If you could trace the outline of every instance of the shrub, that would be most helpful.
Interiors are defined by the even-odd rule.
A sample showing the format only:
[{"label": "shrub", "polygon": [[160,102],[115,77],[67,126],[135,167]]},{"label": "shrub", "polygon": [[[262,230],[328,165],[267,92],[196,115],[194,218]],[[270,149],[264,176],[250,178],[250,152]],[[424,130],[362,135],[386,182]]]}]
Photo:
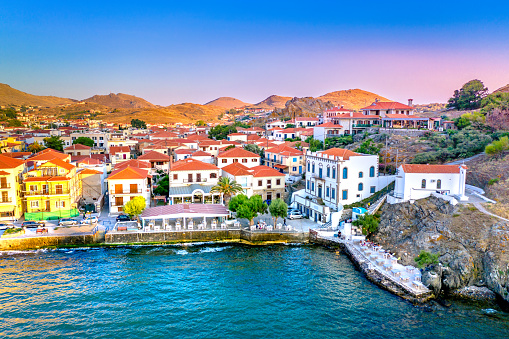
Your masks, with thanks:
[{"label": "shrub", "polygon": [[492,185],[498,182],[499,182],[500,179],[498,178],[494,178],[489,180],[488,185]]},{"label": "shrub", "polygon": [[439,254],[432,254],[423,250],[422,250],[419,255],[415,258],[414,259],[420,269],[428,266],[432,264],[437,264],[438,260]]}]

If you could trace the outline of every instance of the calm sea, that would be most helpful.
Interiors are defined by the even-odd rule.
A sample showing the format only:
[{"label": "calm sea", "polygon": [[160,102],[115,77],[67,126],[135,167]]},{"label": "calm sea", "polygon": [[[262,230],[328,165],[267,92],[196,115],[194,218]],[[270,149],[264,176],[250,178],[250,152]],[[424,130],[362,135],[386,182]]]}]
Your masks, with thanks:
[{"label": "calm sea", "polygon": [[221,245],[138,247],[39,251],[35,252],[0,254],[0,337],[29,338],[33,337],[114,338],[465,338],[501,338],[509,336],[509,316],[500,311],[493,315],[485,315],[486,305],[454,302],[451,307],[432,310],[416,307],[372,285],[352,265],[347,257],[317,247],[297,246],[253,247]]}]

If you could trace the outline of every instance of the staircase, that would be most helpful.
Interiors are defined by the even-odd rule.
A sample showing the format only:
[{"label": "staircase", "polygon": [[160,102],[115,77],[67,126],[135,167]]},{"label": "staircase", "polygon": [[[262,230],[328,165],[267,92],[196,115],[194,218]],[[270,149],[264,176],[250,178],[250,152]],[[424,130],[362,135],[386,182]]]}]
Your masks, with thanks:
[{"label": "staircase", "polygon": [[368,213],[369,214],[371,215],[377,212],[379,208],[380,208],[387,197],[387,193],[380,198],[380,199],[375,202],[367,209]]}]

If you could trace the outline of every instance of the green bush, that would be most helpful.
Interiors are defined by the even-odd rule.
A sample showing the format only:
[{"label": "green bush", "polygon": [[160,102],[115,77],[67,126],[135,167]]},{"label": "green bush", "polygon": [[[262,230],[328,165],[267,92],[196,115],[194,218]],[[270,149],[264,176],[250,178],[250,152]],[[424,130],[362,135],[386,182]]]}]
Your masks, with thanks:
[{"label": "green bush", "polygon": [[376,232],[378,229],[379,222],[378,221],[374,216],[367,213],[363,215],[358,217],[358,219],[353,222],[353,225],[358,226],[360,226],[363,234],[366,235]]},{"label": "green bush", "polygon": [[438,260],[439,254],[432,254],[423,250],[422,250],[419,255],[415,258],[414,259],[420,269],[428,266],[432,264],[437,264]]},{"label": "green bush", "polygon": [[499,182],[500,179],[498,178],[494,178],[489,180],[488,185],[492,185],[498,182]]}]

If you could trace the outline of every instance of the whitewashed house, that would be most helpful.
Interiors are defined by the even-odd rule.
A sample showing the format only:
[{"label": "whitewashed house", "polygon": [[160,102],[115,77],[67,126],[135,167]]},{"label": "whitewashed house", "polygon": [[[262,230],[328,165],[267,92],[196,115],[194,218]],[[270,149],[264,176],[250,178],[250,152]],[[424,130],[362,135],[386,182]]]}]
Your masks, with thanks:
[{"label": "whitewashed house", "polygon": [[248,151],[242,148],[235,147],[235,148],[230,149],[221,153],[217,157],[217,166],[220,168],[227,166],[235,162],[238,162],[247,167],[250,168],[260,165],[260,156],[257,154]]},{"label": "whitewashed house", "polygon": [[398,169],[394,191],[389,196],[388,203],[396,203],[421,199],[428,197],[433,193],[437,193],[443,195],[452,196],[461,201],[469,200],[465,195],[465,187],[467,167],[464,165],[438,165],[402,164]]},{"label": "whitewashed house", "polygon": [[109,195],[109,208],[110,214],[119,214],[123,212],[124,205],[135,197],[140,196],[144,197],[146,201],[146,207],[150,207],[151,191],[151,177],[149,173],[150,169],[137,168],[129,166],[113,171],[107,179]]}]

